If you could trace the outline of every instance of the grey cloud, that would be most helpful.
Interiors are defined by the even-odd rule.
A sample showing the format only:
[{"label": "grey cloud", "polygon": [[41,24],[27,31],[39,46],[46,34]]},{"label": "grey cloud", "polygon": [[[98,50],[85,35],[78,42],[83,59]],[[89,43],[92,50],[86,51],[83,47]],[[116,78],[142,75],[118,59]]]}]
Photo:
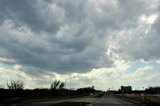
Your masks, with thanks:
[{"label": "grey cloud", "polygon": [[[139,16],[143,14],[147,11],[148,7],[148,2],[143,1],[143,2],[136,1],[128,2],[116,1],[118,0],[110,1],[90,1],[78,0],[74,1],[70,0],[44,0],[46,1],[39,0],[35,1],[23,0],[17,0],[13,1],[5,0],[1,0],[0,3],[0,38],[0,56],[9,60],[14,60],[15,64],[19,64],[23,66],[28,72],[34,74],[38,72],[43,73],[50,71],[61,73],[84,72],[88,71],[94,68],[107,67],[113,66],[112,57],[106,55],[110,34],[117,32],[123,29],[129,30],[135,28],[139,25],[138,21]],[[120,43],[120,46],[124,48],[119,50],[124,51],[127,49],[125,48],[130,48],[130,46],[125,46]],[[119,39],[122,41],[124,39]],[[134,37],[131,39],[135,39]]]},{"label": "grey cloud", "polygon": [[[149,25],[140,25],[136,27],[138,28],[132,29],[128,30],[130,31],[124,30],[122,30],[123,34],[121,36],[118,32],[117,35],[119,37],[114,38],[113,42],[117,43],[116,44],[116,48],[113,49],[113,53],[117,54],[118,55],[124,59],[127,60],[132,60],[142,59],[146,61],[154,60],[158,60],[160,57],[159,53],[160,51],[159,43],[160,45],[159,29],[159,25],[158,20],[159,22],[159,15],[158,17],[154,23],[155,24]],[[148,30],[147,34],[146,31],[146,30]]]},{"label": "grey cloud", "polygon": [[[44,35],[48,38],[44,39],[35,33],[28,33],[20,32],[15,29],[14,30],[11,28],[7,29],[7,25],[13,23],[11,22],[7,23],[4,23],[1,27],[1,44],[1,48],[5,49],[6,54],[6,58],[14,59],[17,63],[18,64],[20,64],[25,67],[30,66],[39,68],[41,69],[35,69],[35,71],[39,71],[43,74],[43,71],[54,71],[59,73],[74,72],[72,71],[81,72],[87,71],[95,67],[100,67],[97,63],[98,59],[102,56],[105,55],[105,52],[99,52],[104,49],[102,48],[96,48],[96,46],[100,46],[99,44],[95,45],[95,48],[93,44],[92,46],[93,41],[87,42],[91,39],[84,39],[83,36],[78,37],[79,39],[76,38],[71,36],[71,41],[66,37],[59,39],[55,38],[54,40],[48,40],[49,34]],[[110,66],[111,62],[106,58],[108,60],[104,60],[109,63],[107,64],[102,64],[105,66]],[[29,68],[25,70],[29,70],[30,68]],[[32,74],[31,69],[30,71]]]},{"label": "grey cloud", "polygon": [[[55,32],[59,29],[60,25],[59,27],[60,22],[58,22],[58,18],[61,16],[60,11],[58,11],[56,7],[54,9],[57,11],[53,11],[53,13],[50,12],[49,9],[52,9],[47,3],[40,1],[36,0],[38,1],[19,0],[12,1],[6,0],[2,0],[0,5],[1,11],[1,15],[0,13],[1,19],[1,21],[5,19],[11,19],[15,24],[20,25],[26,24],[27,25],[34,31],[46,31]],[[55,14],[55,12],[59,12],[58,14]],[[46,12],[48,12],[47,15],[46,14],[45,16]],[[54,14],[52,15],[48,15],[50,14]]]}]

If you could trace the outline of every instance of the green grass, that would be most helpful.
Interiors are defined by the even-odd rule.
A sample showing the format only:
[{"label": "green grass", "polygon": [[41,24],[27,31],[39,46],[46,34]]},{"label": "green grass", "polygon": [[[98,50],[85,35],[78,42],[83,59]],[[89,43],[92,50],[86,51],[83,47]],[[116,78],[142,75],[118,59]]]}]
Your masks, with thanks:
[{"label": "green grass", "polygon": [[85,106],[90,103],[84,102],[61,102],[63,103],[59,103],[50,105],[51,106]]}]

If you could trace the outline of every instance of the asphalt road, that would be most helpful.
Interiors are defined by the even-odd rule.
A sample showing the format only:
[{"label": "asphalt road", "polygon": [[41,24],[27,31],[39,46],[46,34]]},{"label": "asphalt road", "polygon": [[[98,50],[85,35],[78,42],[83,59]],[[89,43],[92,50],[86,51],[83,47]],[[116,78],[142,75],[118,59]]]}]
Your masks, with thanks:
[{"label": "asphalt road", "polygon": [[96,98],[86,97],[76,98],[61,100],[51,101],[41,102],[29,103],[21,104],[9,105],[12,106],[51,106],[49,105],[54,104],[64,102],[88,102],[93,103],[87,106],[137,106],[139,105],[129,102],[126,101],[115,97],[111,95],[106,95],[101,98],[100,99]]},{"label": "asphalt road", "polygon": [[89,106],[139,106],[139,105],[126,101],[123,100],[115,97],[111,95],[106,95],[104,96],[100,99],[94,103]]},{"label": "asphalt road", "polygon": [[94,103],[92,102],[97,101],[98,98],[86,97],[81,97],[79,98],[74,98],[61,100],[49,101],[43,102],[45,101],[41,102],[29,103],[24,103],[12,105],[10,106],[51,106],[49,105],[58,103],[67,102],[85,102]]}]

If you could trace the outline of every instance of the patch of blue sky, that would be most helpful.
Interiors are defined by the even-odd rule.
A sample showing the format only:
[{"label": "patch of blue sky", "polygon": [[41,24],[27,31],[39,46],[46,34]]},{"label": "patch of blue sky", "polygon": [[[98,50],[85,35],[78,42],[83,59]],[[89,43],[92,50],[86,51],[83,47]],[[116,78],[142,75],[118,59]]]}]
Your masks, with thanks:
[{"label": "patch of blue sky", "polygon": [[14,66],[12,65],[11,65],[0,63],[0,68],[10,69],[10,68]]},{"label": "patch of blue sky", "polygon": [[134,61],[136,62],[132,62],[130,65],[130,66],[127,70],[127,72],[130,72],[128,73],[136,71],[138,68],[147,66],[146,63],[139,61]]},{"label": "patch of blue sky", "polygon": [[152,66],[154,71],[159,72],[160,72],[160,64],[154,61],[151,62],[147,64],[150,66]]},{"label": "patch of blue sky", "polygon": [[136,71],[138,69],[146,66],[153,67],[153,70],[156,72],[160,72],[160,64],[155,61],[146,62],[140,61],[142,60],[138,60],[130,64],[130,67],[128,68],[126,72],[130,73]]}]

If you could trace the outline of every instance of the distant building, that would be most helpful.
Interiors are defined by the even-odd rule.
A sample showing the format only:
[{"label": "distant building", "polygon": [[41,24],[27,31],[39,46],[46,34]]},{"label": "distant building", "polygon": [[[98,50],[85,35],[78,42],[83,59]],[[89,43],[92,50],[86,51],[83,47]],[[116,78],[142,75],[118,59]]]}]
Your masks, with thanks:
[{"label": "distant building", "polygon": [[130,86],[121,86],[121,90],[122,92],[126,92],[127,93],[132,91],[132,87]]}]

